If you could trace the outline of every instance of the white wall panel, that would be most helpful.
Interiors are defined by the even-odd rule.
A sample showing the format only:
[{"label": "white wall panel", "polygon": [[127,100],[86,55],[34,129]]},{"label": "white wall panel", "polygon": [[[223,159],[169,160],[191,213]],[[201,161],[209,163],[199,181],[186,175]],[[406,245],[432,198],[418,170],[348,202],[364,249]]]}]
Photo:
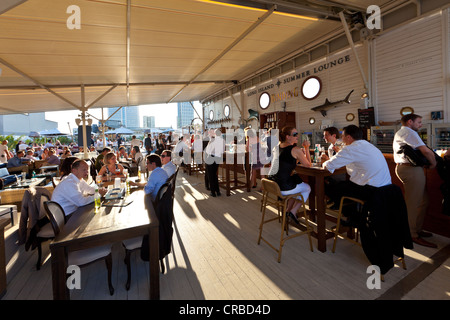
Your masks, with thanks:
[{"label": "white wall panel", "polygon": [[377,121],[394,121],[400,119],[400,109],[405,106],[412,106],[416,113],[422,115],[425,121],[430,120],[430,112],[446,109],[444,100],[443,79],[443,28],[441,14],[437,13],[417,20],[390,32],[385,33],[374,41],[374,54],[375,106],[377,110]]}]

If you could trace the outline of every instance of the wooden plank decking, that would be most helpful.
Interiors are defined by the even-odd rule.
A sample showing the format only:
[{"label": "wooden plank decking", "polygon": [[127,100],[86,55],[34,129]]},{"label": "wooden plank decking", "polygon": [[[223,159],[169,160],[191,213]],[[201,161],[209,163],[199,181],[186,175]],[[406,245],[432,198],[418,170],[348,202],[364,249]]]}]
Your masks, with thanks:
[{"label": "wooden plank decking", "polygon": [[[317,242],[313,240],[314,252],[310,252],[307,237],[303,236],[287,241],[284,247],[281,263],[276,260],[276,252],[263,242],[257,246],[258,229],[261,215],[259,210],[261,194],[254,189],[250,192],[236,190],[231,196],[211,197],[204,187],[202,175],[189,176],[181,171],[178,177],[174,209],[175,219],[173,241],[173,252],[165,259],[166,273],[160,275],[161,300],[289,300],[293,299],[326,300],[344,299],[369,300],[388,298],[397,299],[450,299],[450,243],[450,239],[436,235],[432,239],[440,248],[434,249],[416,246],[414,250],[406,250],[407,271],[397,266],[388,272],[380,289],[368,289],[366,283],[369,276],[366,272],[369,263],[361,248],[343,240],[338,241],[336,253],[331,253],[332,239],[328,240],[326,254],[317,251]],[[126,269],[123,262],[124,251],[120,243],[113,246],[113,283],[116,293],[111,297],[108,292],[105,263],[98,262],[81,269],[82,275],[82,289],[71,291],[71,299],[78,300],[108,299],[119,300],[133,300],[148,299],[148,267],[135,252],[132,256],[132,278],[130,291],[125,291]],[[39,272],[35,267],[37,256],[36,250],[30,252],[16,245],[17,225],[6,230],[7,291],[2,300],[52,300],[50,259],[45,262]],[[276,243],[280,234],[278,222],[265,225],[264,233]],[[426,278],[422,279],[424,273],[413,271],[432,262],[429,258],[439,256],[439,262],[426,273]],[[48,242],[43,245],[44,256],[49,254]],[[406,286],[397,284],[414,283],[413,287],[404,292]]]}]

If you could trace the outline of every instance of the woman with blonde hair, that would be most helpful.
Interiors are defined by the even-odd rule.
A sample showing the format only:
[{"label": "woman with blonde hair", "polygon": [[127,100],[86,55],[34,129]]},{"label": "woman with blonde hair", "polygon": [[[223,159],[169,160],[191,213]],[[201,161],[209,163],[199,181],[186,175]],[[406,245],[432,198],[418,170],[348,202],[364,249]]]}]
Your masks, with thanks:
[{"label": "woman with blonde hair", "polygon": [[98,174],[99,175],[103,177],[107,177],[109,173],[111,177],[111,179],[113,179],[117,177],[124,177],[123,173],[123,169],[124,169],[122,165],[118,163],[116,155],[114,152],[108,152],[104,157],[103,163],[104,162],[105,163],[100,170]]},{"label": "woman with blonde hair", "polygon": [[[292,174],[298,162],[304,166],[311,167],[311,160],[309,150],[310,141],[303,141],[303,148],[297,146],[298,140],[298,131],[293,127],[284,127],[279,134],[280,141],[279,145],[275,148],[274,156],[268,178],[276,182],[279,186],[282,195],[287,195],[301,193],[305,202],[308,199],[311,189],[308,184],[303,182],[299,175],[295,174]],[[298,224],[298,220],[296,215],[298,210],[302,204],[300,196],[296,200],[292,199],[288,203],[286,215],[291,219]]]}]

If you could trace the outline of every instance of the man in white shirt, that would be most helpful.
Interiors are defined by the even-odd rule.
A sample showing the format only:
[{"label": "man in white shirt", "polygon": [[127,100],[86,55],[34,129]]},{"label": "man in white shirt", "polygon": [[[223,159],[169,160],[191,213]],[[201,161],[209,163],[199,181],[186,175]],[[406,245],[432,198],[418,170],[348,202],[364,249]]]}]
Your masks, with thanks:
[{"label": "man in white shirt", "polygon": [[[333,156],[342,149],[343,143],[341,139],[340,140],[340,135],[339,130],[335,127],[329,127],[324,129],[323,136],[324,140],[331,145],[329,145],[327,154],[323,153],[321,157],[322,162],[329,160]],[[346,180],[346,174],[341,174],[337,175],[330,176],[325,178],[325,194],[329,197],[336,183]],[[339,203],[334,203],[331,209],[339,209]]]},{"label": "man in white shirt", "polygon": [[212,197],[220,196],[221,195],[219,187],[218,178],[218,172],[217,174],[219,164],[223,162],[223,153],[225,149],[225,143],[222,137],[222,133],[220,129],[215,130],[211,129],[209,133],[210,135],[210,140],[205,150],[206,155],[205,157],[206,169],[206,173],[208,177],[209,185],[211,192]]},{"label": "man in white shirt", "polygon": [[[88,185],[84,179],[88,177],[89,173],[89,165],[83,160],[76,160],[72,165],[71,173],[68,176],[64,177],[54,190],[52,196],[51,200],[56,202],[61,205],[64,210],[66,216],[71,215],[78,207],[86,205],[94,201],[94,197],[95,187]],[[99,192],[102,196],[106,194],[107,190],[106,188],[99,188]]]},{"label": "man in white shirt", "polygon": [[131,149],[133,149],[134,146],[136,146],[140,148],[141,148],[143,143],[142,142],[141,140],[137,139],[135,135],[134,136],[133,134],[132,139],[130,142]]},{"label": "man in white shirt", "polygon": [[347,173],[350,177],[349,181],[338,182],[330,191],[331,197],[335,203],[340,203],[341,196],[351,196],[363,200],[367,200],[370,195],[364,186],[381,187],[391,184],[391,177],[387,163],[381,151],[369,142],[363,139],[363,134],[361,129],[354,125],[350,125],[344,128],[342,139],[346,146],[335,155],[323,163],[323,167],[332,173],[337,169],[346,166]]},{"label": "man in white shirt", "polygon": [[338,129],[335,127],[329,127],[324,129],[324,131],[323,136],[325,141],[330,144],[328,148],[328,154],[323,154],[321,157],[323,162],[324,161],[328,160],[335,154],[340,151],[339,145],[342,145],[342,140],[340,139],[340,135]]},{"label": "man in white shirt", "polygon": [[434,153],[426,146],[419,136],[417,132],[422,126],[422,117],[415,114],[409,114],[402,117],[402,128],[394,135],[393,150],[394,160],[397,165],[395,170],[398,177],[403,183],[405,191],[405,199],[407,207],[409,224],[412,240],[417,244],[429,247],[436,248],[436,244],[424,240],[423,237],[429,237],[433,234],[421,230],[428,205],[428,197],[426,189],[426,179],[423,168],[412,166],[402,153],[398,153],[400,147],[406,144],[411,146],[412,148],[420,150],[423,155],[429,160],[430,164],[429,169],[436,167],[436,161]]},{"label": "man in white shirt", "polygon": [[177,164],[178,165],[185,165],[182,163],[188,163],[188,157],[190,160],[190,149],[186,143],[185,140],[185,136],[181,136],[175,147],[173,151],[174,153],[173,162]]},{"label": "man in white shirt", "polygon": [[[146,162],[144,157],[139,148],[140,147],[134,146],[132,149],[132,164],[133,162],[136,166],[136,168],[138,168],[139,168],[141,172],[145,172],[146,170]],[[137,169],[136,169],[136,170],[137,173]]]},{"label": "man in white shirt", "polygon": [[3,140],[1,145],[0,146],[0,163],[7,163],[7,160],[11,158],[11,156],[8,149],[8,142],[5,138],[5,140]]}]

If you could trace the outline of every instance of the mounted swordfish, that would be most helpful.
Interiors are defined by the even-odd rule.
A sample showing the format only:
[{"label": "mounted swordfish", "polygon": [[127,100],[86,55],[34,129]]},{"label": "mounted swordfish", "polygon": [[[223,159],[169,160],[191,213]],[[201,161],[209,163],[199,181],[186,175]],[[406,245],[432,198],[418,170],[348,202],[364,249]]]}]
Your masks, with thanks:
[{"label": "mounted swordfish", "polygon": [[313,108],[310,110],[316,111],[320,111],[321,113],[324,117],[327,115],[327,111],[337,106],[345,103],[349,104],[350,102],[349,97],[350,99],[350,96],[354,90],[351,90],[349,94],[342,100],[334,102],[330,102],[327,98],[325,101],[325,103],[319,106]]}]

